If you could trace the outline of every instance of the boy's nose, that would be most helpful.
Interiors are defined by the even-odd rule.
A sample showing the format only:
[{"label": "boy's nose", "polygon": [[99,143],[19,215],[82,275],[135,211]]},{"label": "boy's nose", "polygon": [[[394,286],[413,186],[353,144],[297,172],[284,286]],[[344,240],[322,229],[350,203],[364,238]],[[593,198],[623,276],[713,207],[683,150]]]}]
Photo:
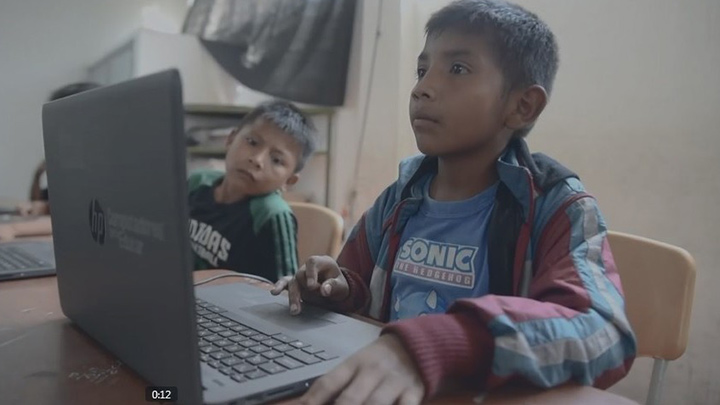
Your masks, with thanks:
[{"label": "boy's nose", "polygon": [[411,93],[412,98],[417,100],[422,98],[431,100],[435,99],[435,95],[436,95],[435,91],[430,83],[426,80],[427,76],[419,81],[413,89]]},{"label": "boy's nose", "polygon": [[249,158],[249,162],[258,169],[261,169],[262,167],[262,157],[258,155],[250,155]]}]

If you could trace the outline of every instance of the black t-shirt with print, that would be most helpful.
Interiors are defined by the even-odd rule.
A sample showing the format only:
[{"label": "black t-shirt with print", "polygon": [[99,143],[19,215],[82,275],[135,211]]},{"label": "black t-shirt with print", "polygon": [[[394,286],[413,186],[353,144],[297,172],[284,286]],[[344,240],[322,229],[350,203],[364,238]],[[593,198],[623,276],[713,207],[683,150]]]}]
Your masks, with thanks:
[{"label": "black t-shirt with print", "polygon": [[195,260],[195,269],[220,268],[259,275],[273,281],[285,275],[292,275],[297,270],[297,227],[296,220],[290,208],[279,193],[253,197],[231,204],[216,203],[214,196],[214,189],[222,180],[222,172],[200,172],[192,175],[189,180],[190,234],[191,244]]}]

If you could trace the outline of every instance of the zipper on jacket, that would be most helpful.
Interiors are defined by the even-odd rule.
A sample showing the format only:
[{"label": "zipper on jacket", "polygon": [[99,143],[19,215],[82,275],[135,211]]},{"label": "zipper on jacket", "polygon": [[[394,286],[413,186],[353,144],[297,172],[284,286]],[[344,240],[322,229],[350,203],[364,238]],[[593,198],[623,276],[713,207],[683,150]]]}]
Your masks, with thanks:
[{"label": "zipper on jacket", "polygon": [[513,293],[517,296],[525,296],[527,292],[527,276],[524,271],[528,257],[528,247],[530,244],[532,229],[534,218],[535,200],[534,183],[532,175],[528,168],[523,168],[528,181],[530,197],[528,214],[528,218],[522,226],[519,235],[515,251],[516,253],[513,271]]},{"label": "zipper on jacket", "polygon": [[393,213],[383,225],[383,234],[389,231],[390,233],[390,239],[388,252],[388,266],[386,270],[386,277],[379,317],[381,321],[385,322],[389,319],[388,308],[390,299],[391,279],[391,275],[394,265],[396,256],[400,241],[401,234],[396,231],[398,217],[400,212],[408,199],[404,199],[398,203]]}]

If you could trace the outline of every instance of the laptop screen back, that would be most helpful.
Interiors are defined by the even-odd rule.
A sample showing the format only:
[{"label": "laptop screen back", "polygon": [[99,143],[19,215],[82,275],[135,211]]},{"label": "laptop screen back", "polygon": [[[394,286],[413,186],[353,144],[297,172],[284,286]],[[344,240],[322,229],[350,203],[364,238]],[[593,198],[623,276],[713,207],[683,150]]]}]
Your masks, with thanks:
[{"label": "laptop screen back", "polygon": [[183,403],[201,403],[201,395],[191,267],[191,253],[187,231],[187,200],[182,100],[180,78],[175,69],[90,91],[46,104],[43,109],[43,126],[49,186],[52,190],[52,220],[60,300],[64,313],[82,329],[154,385],[177,387]]}]

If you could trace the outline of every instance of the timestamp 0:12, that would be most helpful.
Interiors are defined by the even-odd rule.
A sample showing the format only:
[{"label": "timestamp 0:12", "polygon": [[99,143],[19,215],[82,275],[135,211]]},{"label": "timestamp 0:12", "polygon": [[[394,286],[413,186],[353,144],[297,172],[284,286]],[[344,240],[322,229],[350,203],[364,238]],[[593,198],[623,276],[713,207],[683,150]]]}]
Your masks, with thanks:
[{"label": "timestamp 0:12", "polygon": [[153,402],[176,402],[178,399],[178,391],[177,387],[165,386],[146,386],[145,397],[146,401]]}]

